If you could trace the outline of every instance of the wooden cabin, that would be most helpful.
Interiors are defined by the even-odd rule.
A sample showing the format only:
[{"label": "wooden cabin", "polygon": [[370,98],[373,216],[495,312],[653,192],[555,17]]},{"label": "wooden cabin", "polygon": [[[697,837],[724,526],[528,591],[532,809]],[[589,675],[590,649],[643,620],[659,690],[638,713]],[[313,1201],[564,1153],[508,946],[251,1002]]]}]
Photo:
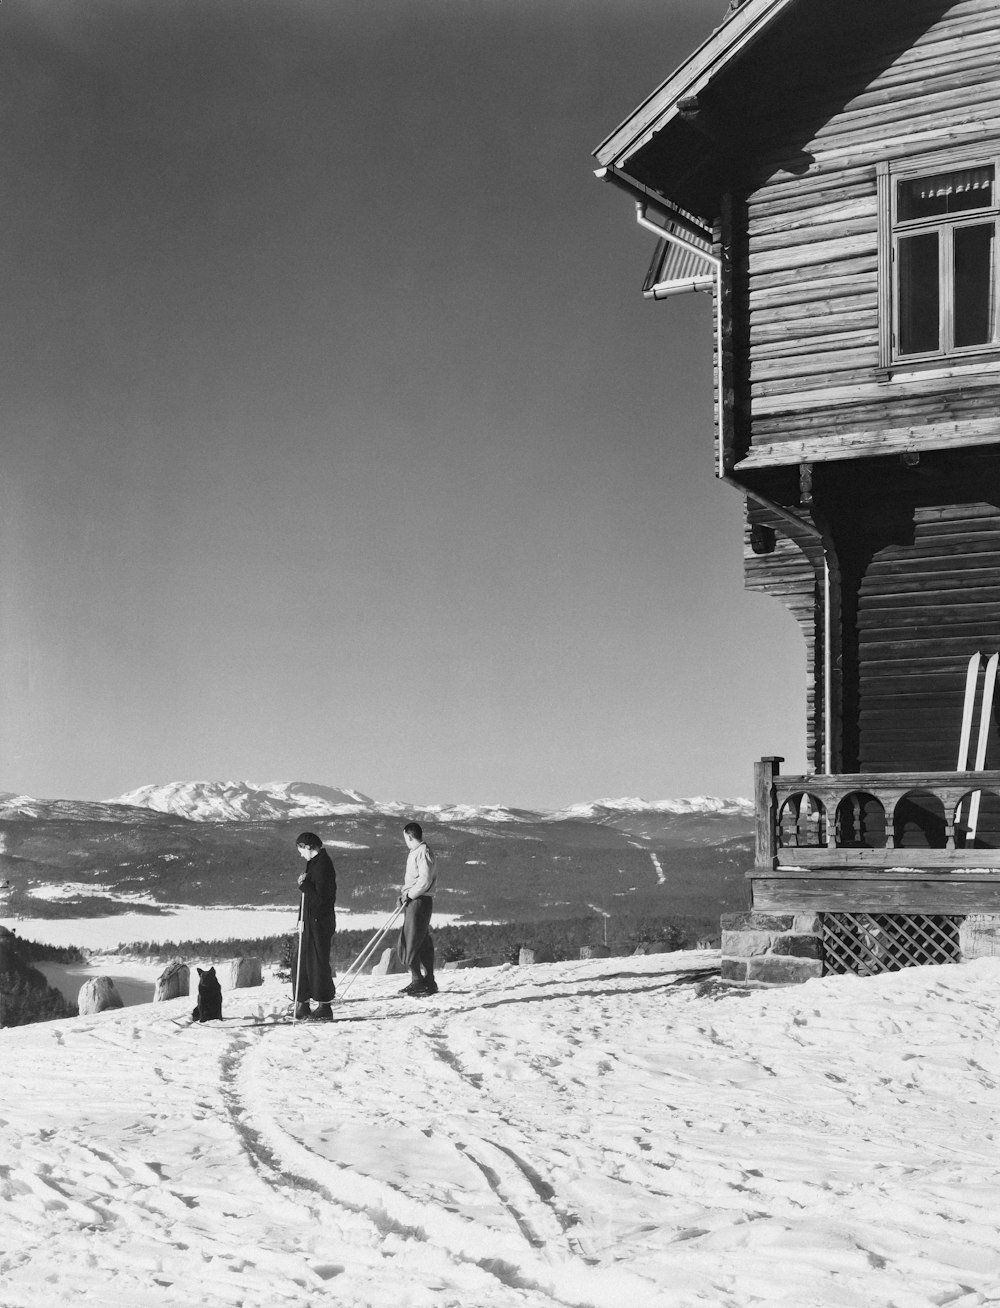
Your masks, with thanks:
[{"label": "wooden cabin", "polygon": [[989,657],[1000,647],[1000,2],[986,0],[734,0],[714,34],[597,149],[598,175],[630,197],[639,222],[658,238],[642,292],[654,300],[697,289],[712,295],[716,326],[716,451],[718,476],[746,496],[745,585],[785,602],[802,628],[807,663],[806,776],[783,776],[775,758],[757,764],[757,854],[749,878],[755,917],[746,930],[817,938],[810,969],[866,971],[963,957],[962,929],[974,921],[983,940],[1000,914],[1000,759]]}]

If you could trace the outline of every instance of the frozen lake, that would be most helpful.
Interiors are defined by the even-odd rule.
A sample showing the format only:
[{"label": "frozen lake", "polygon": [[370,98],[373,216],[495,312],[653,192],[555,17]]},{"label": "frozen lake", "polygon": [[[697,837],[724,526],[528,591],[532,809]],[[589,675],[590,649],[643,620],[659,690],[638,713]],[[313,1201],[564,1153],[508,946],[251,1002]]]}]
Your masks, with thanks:
[{"label": "frozen lake", "polygon": [[[296,931],[297,905],[281,910],[243,906],[209,908],[186,905],[170,905],[163,914],[153,915],[131,912],[101,917],[67,918],[30,918],[0,917],[0,924],[26,940],[62,946],[75,946],[92,953],[111,954],[126,953],[130,945],[144,941],[158,944],[166,942],[264,938]],[[353,913],[337,908],[337,930],[375,930],[385,922],[394,906],[390,905],[384,913]],[[454,915],[434,915],[438,926],[457,920]]]},{"label": "frozen lake", "polygon": [[108,959],[103,962],[86,964],[67,964],[52,962],[35,963],[35,967],[44,974],[49,984],[56,988],[69,1002],[76,1003],[80,988],[90,978],[101,975],[110,977],[126,1007],[152,1002],[156,979],[163,968],[163,964],[145,964],[116,959]]}]

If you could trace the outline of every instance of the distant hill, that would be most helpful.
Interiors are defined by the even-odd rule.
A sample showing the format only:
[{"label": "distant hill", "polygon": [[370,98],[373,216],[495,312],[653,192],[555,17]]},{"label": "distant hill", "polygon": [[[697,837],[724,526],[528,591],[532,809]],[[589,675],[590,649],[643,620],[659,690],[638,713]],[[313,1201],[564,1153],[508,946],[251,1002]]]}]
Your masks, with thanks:
[{"label": "distant hill", "polygon": [[[143,786],[105,803],[145,808],[202,821],[279,820],[300,817],[378,815],[392,817],[411,815],[431,821],[457,823],[472,821],[527,823],[543,821],[584,820],[617,824],[624,818],[715,816],[752,817],[752,801],[745,799],[723,799],[711,796],[650,801],[637,798],[605,799],[578,804],[556,811],[517,809],[504,805],[426,804],[378,801],[355,789],[340,789],[309,782],[194,781]],[[0,795],[0,813],[5,797]],[[8,797],[24,801],[24,797]]]},{"label": "distant hill", "polygon": [[271,820],[296,817],[322,816],[340,812],[374,809],[375,801],[357,791],[336,789],[311,783],[296,782],[259,784],[233,781],[195,781],[143,786],[109,802],[115,804],[146,808],[202,821],[241,820]]},{"label": "distant hill", "polygon": [[405,863],[400,824],[411,817],[421,822],[442,863],[437,910],[467,920],[503,920],[573,916],[588,912],[674,913],[711,919],[746,906],[745,873],[752,860],[752,808],[749,801],[701,797],[679,800],[606,799],[551,812],[494,806],[416,805],[374,800],[359,791],[302,783],[182,782],[143,787],[110,801],[37,800],[24,795],[0,796],[0,881],[9,880],[12,894],[3,916],[96,916],[128,910],[157,914],[168,904],[276,906],[296,901],[299,864],[294,838],[307,825],[326,841],[337,866],[340,903],[362,913],[391,908]]}]

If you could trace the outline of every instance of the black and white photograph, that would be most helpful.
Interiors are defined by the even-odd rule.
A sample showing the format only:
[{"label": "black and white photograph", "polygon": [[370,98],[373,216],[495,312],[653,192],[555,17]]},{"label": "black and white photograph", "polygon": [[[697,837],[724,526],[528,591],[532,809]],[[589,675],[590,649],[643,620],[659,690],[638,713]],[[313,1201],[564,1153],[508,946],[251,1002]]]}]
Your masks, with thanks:
[{"label": "black and white photograph", "polygon": [[1000,0],[113,0],[0,0],[0,969],[0,1308],[1000,1308],[1000,295]]}]

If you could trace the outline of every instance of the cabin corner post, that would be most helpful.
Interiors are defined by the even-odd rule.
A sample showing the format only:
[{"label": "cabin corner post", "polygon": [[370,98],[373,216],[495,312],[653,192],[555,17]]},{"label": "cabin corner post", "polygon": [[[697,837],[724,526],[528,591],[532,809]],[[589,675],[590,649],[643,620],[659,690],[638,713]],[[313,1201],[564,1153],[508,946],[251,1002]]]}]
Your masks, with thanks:
[{"label": "cabin corner post", "polygon": [[754,765],[755,849],[755,869],[773,871],[777,861],[777,817],[775,783],[783,758],[778,756],[765,756]]},{"label": "cabin corner post", "polygon": [[714,296],[716,324],[715,336],[717,473],[723,479],[732,472],[739,457],[747,452],[748,444],[745,419],[741,419],[741,403],[745,396],[738,363],[747,353],[746,295],[738,276],[741,266],[745,264],[746,224],[745,208],[731,191],[721,196],[719,217],[713,228],[714,247],[718,262]]}]

